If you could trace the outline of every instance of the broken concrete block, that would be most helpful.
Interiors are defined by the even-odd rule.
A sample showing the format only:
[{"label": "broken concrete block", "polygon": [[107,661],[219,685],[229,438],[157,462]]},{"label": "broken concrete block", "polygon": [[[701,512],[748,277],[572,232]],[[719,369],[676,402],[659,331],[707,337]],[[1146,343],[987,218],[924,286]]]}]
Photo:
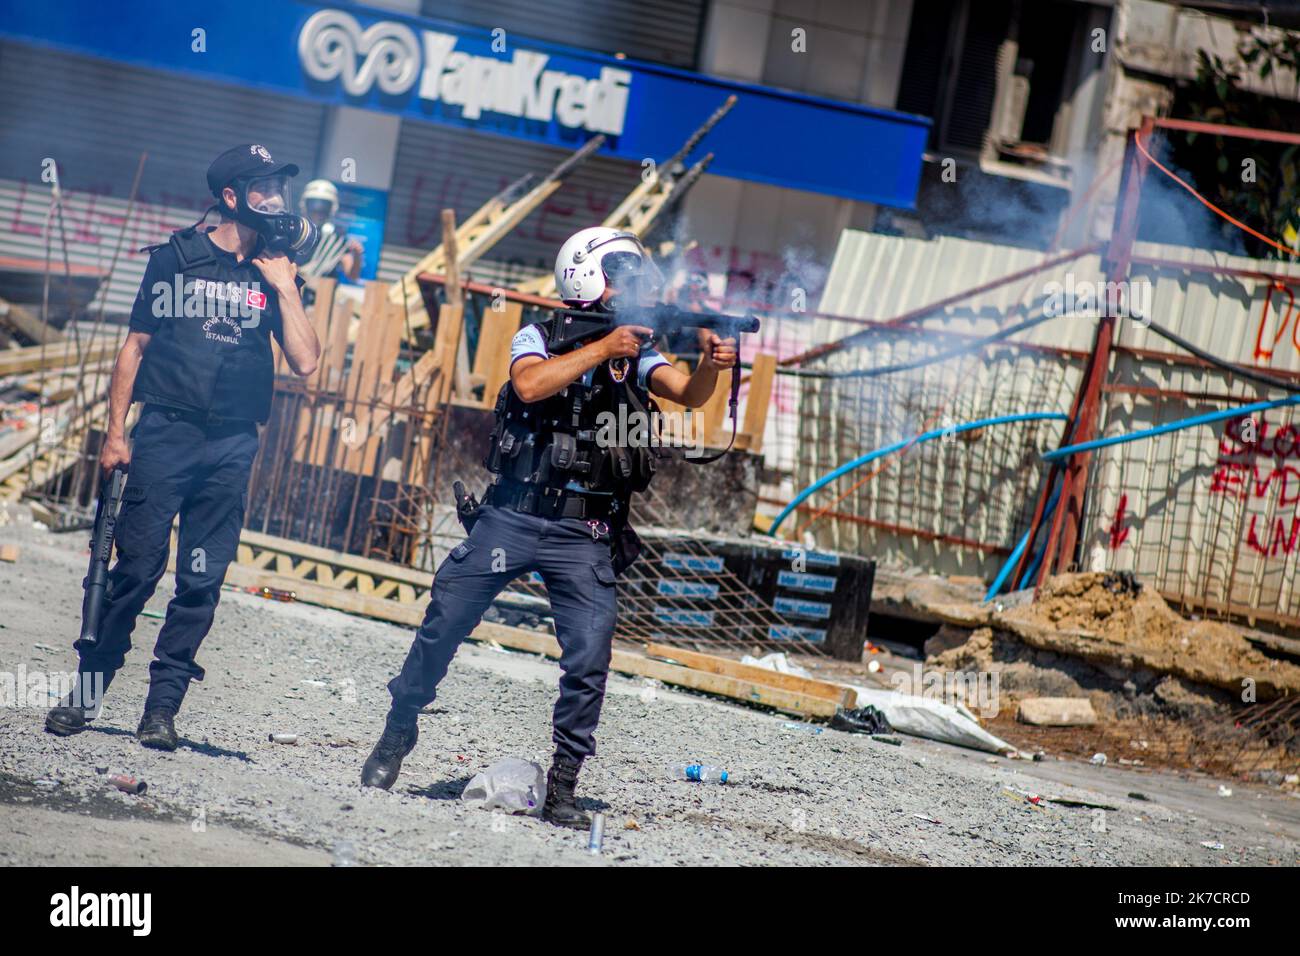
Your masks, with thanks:
[{"label": "broken concrete block", "polygon": [[1085,698],[1045,697],[1025,699],[1020,702],[1016,719],[1027,724],[1042,726],[1085,726],[1095,724],[1097,720],[1091,701]]}]

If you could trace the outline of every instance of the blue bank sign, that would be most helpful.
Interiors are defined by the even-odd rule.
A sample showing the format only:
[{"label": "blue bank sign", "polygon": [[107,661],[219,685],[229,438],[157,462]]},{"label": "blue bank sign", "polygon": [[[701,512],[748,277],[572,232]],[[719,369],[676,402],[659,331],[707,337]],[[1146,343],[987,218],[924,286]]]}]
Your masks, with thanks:
[{"label": "blue bank sign", "polygon": [[603,65],[595,77],[548,66],[551,57],[540,51],[517,48],[504,55],[509,46],[505,34],[495,36],[492,55],[477,55],[459,47],[463,41],[457,34],[428,28],[417,31],[402,22],[379,21],[363,29],[355,17],[341,9],[323,9],[311,15],[298,33],[297,54],[306,76],[327,86],[337,80],[339,88],[350,97],[364,97],[375,89],[390,97],[417,96],[422,106],[438,104],[453,108],[462,120],[478,122],[485,113],[616,136],[624,133],[632,71]]},{"label": "blue bank sign", "polygon": [[111,60],[336,104],[342,104],[571,148],[600,132],[608,137],[602,153],[636,161],[667,158],[731,93],[739,97],[735,108],[710,135],[705,147],[716,154],[710,173],[909,208],[914,204],[929,121],[925,118],[756,86],[513,36],[508,31],[473,28],[348,4],[325,5],[288,0],[272,3],[214,3],[209,0],[137,0],[127,7],[98,0],[0,0],[0,36]]}]

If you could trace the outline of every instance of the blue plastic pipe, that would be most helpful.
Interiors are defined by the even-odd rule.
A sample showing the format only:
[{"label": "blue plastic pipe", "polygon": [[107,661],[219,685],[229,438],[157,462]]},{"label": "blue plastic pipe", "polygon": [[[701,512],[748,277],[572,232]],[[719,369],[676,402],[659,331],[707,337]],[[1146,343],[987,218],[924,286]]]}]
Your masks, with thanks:
[{"label": "blue plastic pipe", "polygon": [[1072,455],[1126,442],[1141,440],[1174,431],[1227,419],[1237,418],[1278,407],[1300,404],[1300,395],[1294,395],[1283,399],[1255,403],[1239,407],[1186,418],[1141,431],[1089,441],[1043,453],[1042,458],[1046,461],[1055,461]]},{"label": "blue plastic pipe", "polygon": [[[1117,444],[1145,439],[1174,431],[1227,419],[1236,418],[1278,407],[1300,404],[1300,395],[1294,395],[1284,399],[1256,403],[1231,409],[1190,417],[1142,431],[1099,439],[1060,448],[1042,455],[1045,461],[1055,461],[1071,455]],[[1029,532],[1026,532],[997,576],[986,595],[985,601],[989,601],[996,595],[1015,566],[1028,543]],[[1058,485],[1044,512],[1043,522],[1047,520],[1055,506],[1060,490]],[[1041,556],[1027,570],[1027,577],[1032,578]]]},{"label": "blue plastic pipe", "polygon": [[1069,421],[1067,414],[1056,412],[1030,412],[989,418],[961,424],[954,427],[933,430],[912,438],[901,441],[865,454],[835,469],[798,493],[778,515],[767,532],[767,536],[774,537],[776,530],[787,517],[804,501],[819,490],[844,475],[874,460],[905,448],[913,444],[920,444],[948,434],[955,434],[987,427],[1026,421],[1049,420]]},{"label": "blue plastic pipe", "polygon": [[[1033,530],[1032,526],[1022,537],[1001,569],[986,594],[984,601],[988,602],[999,593],[1006,580],[1017,565],[1023,552],[1029,543],[1029,537]],[[1041,521],[1045,522],[1051,517],[1058,500],[1061,486],[1057,485],[1054,489],[1045,507]],[[1041,552],[1033,561],[1027,570],[1026,579],[1033,577],[1033,571],[1041,559]]]}]

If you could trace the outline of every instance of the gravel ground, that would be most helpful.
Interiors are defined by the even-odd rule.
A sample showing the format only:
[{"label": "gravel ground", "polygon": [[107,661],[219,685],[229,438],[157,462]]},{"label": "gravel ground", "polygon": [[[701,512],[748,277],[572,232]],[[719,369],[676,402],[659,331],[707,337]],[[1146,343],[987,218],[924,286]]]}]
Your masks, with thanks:
[{"label": "gravel ground", "polygon": [[[7,864],[247,863],[328,864],[350,844],[360,864],[695,864],[1294,865],[1300,861],[1300,800],[1277,791],[1231,783],[1233,796],[1221,797],[1218,781],[1056,761],[1012,761],[904,736],[901,748],[830,730],[817,734],[784,727],[789,718],[612,676],[599,735],[599,754],[585,765],[579,788],[582,806],[608,815],[603,854],[587,854],[585,834],[463,804],[459,796],[472,775],[504,756],[517,756],[546,765],[558,667],[536,657],[465,644],[431,712],[421,718],[421,740],[392,793],[361,789],[359,769],[380,729],[388,701],[385,683],[399,666],[411,637],[405,629],[300,604],[285,604],[227,591],[200,657],[208,679],[192,686],[177,723],[184,742],[174,755],[145,750],[133,738],[146,687],[148,658],[160,619],[141,617],[133,650],[92,730],[69,739],[43,733],[44,701],[0,709],[0,861]],[[0,541],[20,544],[19,561],[0,564],[0,672],[45,673],[72,669],[86,535],[56,535],[12,521],[0,529]],[[680,760],[723,765],[737,781],[725,787],[674,781],[667,768]],[[1006,787],[1068,796],[1116,807],[1110,811],[1029,805]],[[128,773],[148,782],[147,794],[132,797],[106,785],[110,773]],[[173,584],[168,576],[149,608],[162,611]],[[268,742],[270,732],[300,735],[296,746]]]}]

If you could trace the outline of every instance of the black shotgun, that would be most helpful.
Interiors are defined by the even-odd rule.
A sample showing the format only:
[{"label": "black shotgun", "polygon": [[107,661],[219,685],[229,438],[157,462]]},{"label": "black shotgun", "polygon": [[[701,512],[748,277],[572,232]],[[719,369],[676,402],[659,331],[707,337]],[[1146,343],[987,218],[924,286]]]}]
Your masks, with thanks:
[{"label": "black shotgun", "polygon": [[84,592],[80,643],[89,646],[97,643],[108,579],[108,571],[113,549],[117,516],[128,476],[122,468],[114,468],[101,487],[98,499],[92,538],[90,544],[90,557],[87,574],[83,582]]}]

